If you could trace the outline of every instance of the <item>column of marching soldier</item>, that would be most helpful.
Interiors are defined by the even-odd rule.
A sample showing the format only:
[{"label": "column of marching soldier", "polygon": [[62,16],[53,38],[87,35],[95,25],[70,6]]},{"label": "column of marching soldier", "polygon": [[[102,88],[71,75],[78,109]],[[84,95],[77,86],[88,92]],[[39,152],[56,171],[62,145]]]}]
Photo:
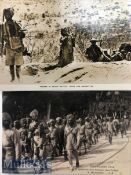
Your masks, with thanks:
[{"label": "column of marching soldier", "polygon": [[[111,116],[107,115],[103,117],[94,115],[95,116],[89,116],[76,119],[74,115],[72,114],[67,115],[64,119],[62,117],[58,117],[55,119],[51,119],[47,121],[39,121],[39,116],[38,112],[35,108],[30,114],[30,117],[24,118],[17,120],[13,122],[9,113],[3,113],[3,129],[2,138],[3,136],[2,145],[3,161],[10,160],[20,160],[24,159],[41,160],[45,160],[50,157],[50,161],[56,158],[56,156],[58,160],[60,156],[63,156],[63,159],[68,160],[71,170],[74,170],[73,157],[75,157],[76,163],[75,167],[79,168],[79,156],[82,154],[86,154],[89,149],[90,149],[92,145],[96,144],[101,136],[105,135],[107,140],[108,138],[111,145],[112,143],[112,137],[113,135],[117,136],[120,132],[122,139],[124,134],[125,136],[130,124],[130,120],[128,116],[122,115],[124,116],[118,117],[116,114]],[[45,168],[49,168],[46,166],[45,164]]]}]

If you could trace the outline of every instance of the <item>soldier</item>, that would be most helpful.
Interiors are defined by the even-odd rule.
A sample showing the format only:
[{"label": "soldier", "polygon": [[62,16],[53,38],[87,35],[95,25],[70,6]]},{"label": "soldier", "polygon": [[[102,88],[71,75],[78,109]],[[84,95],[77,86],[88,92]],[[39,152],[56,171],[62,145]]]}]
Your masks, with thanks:
[{"label": "soldier", "polygon": [[95,145],[98,141],[98,137],[99,131],[98,124],[96,119],[94,119],[93,122],[93,134],[92,132],[93,138],[93,142]]},{"label": "soldier", "polygon": [[128,51],[127,55],[126,53],[126,59],[127,61],[131,61],[131,51]]},{"label": "soldier", "polygon": [[20,123],[20,122],[21,121],[18,120],[14,121],[14,129],[16,129],[19,133],[20,125],[21,127]]},{"label": "soldier", "polygon": [[85,139],[86,141],[85,134],[85,125],[83,125],[82,120],[80,117],[77,121],[77,142],[79,153],[80,156],[81,154],[81,150],[82,144],[84,144],[85,152],[86,154],[86,143]]},{"label": "soldier", "polygon": [[39,129],[36,129],[34,133],[34,141],[33,139],[34,145],[34,160],[36,160],[40,158],[41,157],[41,153],[43,150],[42,149],[43,145],[43,141],[41,137],[40,138],[40,133]]},{"label": "soldier", "polygon": [[75,47],[75,43],[74,39],[68,32],[66,28],[62,29],[61,28],[61,32],[60,45],[60,59],[58,64],[62,67],[66,65],[72,63],[70,62],[74,61],[73,54],[73,48]]},{"label": "soldier", "polygon": [[120,121],[120,129],[122,139],[124,134],[125,136],[126,134],[126,123],[124,122],[124,118],[121,118]]},{"label": "soldier", "polygon": [[101,60],[103,62],[110,62],[111,61],[111,57],[108,53],[107,50],[104,50],[102,55]]},{"label": "soldier", "polygon": [[113,130],[116,137],[117,136],[119,131],[119,121],[117,117],[115,116],[112,122],[113,126]]},{"label": "soldier", "polygon": [[[6,113],[3,113],[3,119],[2,117],[3,125],[3,129],[2,136],[3,134],[2,143],[2,154],[3,166],[2,164],[3,168],[3,172],[10,173],[11,173],[12,170],[14,172],[15,167],[11,167],[13,166],[15,161],[20,159],[21,158],[20,141],[19,135],[17,131],[12,128],[11,127],[11,121],[12,123],[11,117],[8,113],[4,112]],[[10,162],[11,160],[12,162],[12,163]],[[8,164],[8,168],[7,166]]]},{"label": "soldier", "polygon": [[[38,129],[36,129],[34,133],[33,141],[34,147],[34,161],[36,162],[38,159],[40,162],[40,169],[39,173],[41,172],[42,174],[43,170],[47,170],[47,163],[46,161],[47,157],[46,142],[46,136],[45,134],[42,138],[41,135],[40,130]],[[44,164],[44,168],[43,166]]]},{"label": "soldier", "polygon": [[6,44],[5,43],[6,53],[6,65],[8,65],[10,69],[11,81],[12,83],[15,79],[15,64],[16,66],[16,75],[19,80],[20,80],[20,72],[21,66],[24,62],[23,61],[23,44],[22,40],[25,36],[24,32],[22,31],[20,26],[13,20],[12,19],[13,15],[14,17],[14,9],[12,8],[7,8],[9,9],[4,9],[3,13],[3,17],[5,17],[6,21],[4,25],[3,26],[3,38]]},{"label": "soldier", "polygon": [[75,157],[76,161],[76,167],[79,167],[79,161],[77,149],[78,148],[77,143],[77,130],[74,124],[74,116],[72,114],[68,114],[70,115],[67,115],[67,124],[65,128],[65,132],[66,144],[66,148],[68,156],[69,164],[72,171],[74,170],[73,161],[73,156]]},{"label": "soldier", "polygon": [[58,117],[56,119],[56,126],[58,134],[58,142],[59,146],[58,144],[59,150],[59,155],[61,156],[64,149],[65,144],[64,141],[64,127],[62,122],[62,118]]},{"label": "soldier", "polygon": [[89,149],[93,143],[92,137],[93,129],[92,125],[90,121],[91,119],[87,117],[85,119],[85,131],[86,139],[88,146]]},{"label": "soldier", "polygon": [[108,138],[109,139],[109,143],[112,144],[113,128],[112,118],[110,116],[109,118],[108,116],[106,125]]},{"label": "soldier", "polygon": [[105,139],[107,136],[107,124],[106,126],[107,121],[106,117],[103,118],[102,126],[103,134],[105,135]]},{"label": "soldier", "polygon": [[22,118],[21,121],[21,127],[19,131],[20,135],[20,139],[22,151],[22,155],[24,159],[25,158],[29,156],[28,155],[30,154],[31,145],[30,140],[28,137],[28,131],[29,131],[27,127],[27,122],[26,118]]},{"label": "soldier", "polygon": [[91,44],[90,47],[86,49],[86,53],[93,62],[97,62],[100,61],[100,57],[102,56],[102,52],[99,46],[96,45],[97,40],[93,38],[90,40]]},{"label": "soldier", "polygon": [[35,109],[30,113],[30,118],[31,116],[32,120],[29,125],[29,129],[33,134],[35,130],[36,129],[38,128],[38,111],[39,110]]},{"label": "soldier", "polygon": [[48,136],[49,136],[51,141],[52,149],[51,159],[53,160],[55,156],[56,158],[58,156],[57,152],[58,144],[57,146],[58,142],[58,131],[56,127],[55,126],[55,121],[52,119],[50,119],[50,126],[49,130],[50,130],[48,134]]}]

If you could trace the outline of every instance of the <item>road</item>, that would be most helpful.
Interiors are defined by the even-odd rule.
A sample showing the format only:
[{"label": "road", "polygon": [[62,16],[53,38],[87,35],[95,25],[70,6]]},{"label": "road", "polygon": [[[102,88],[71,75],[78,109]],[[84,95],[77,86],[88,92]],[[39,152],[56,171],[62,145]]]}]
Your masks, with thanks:
[{"label": "road", "polygon": [[77,174],[96,175],[131,175],[131,131],[129,131],[127,136],[126,136],[122,139],[120,135],[117,135],[119,136],[113,138],[113,142],[111,146],[106,139],[103,137],[102,137],[97,145],[92,147],[92,148],[88,154],[80,156],[80,165],[79,169],[75,169],[75,170],[71,172],[71,170],[69,168],[68,162],[57,161],[53,163],[53,167],[52,170],[53,174],[63,174],[67,175],[72,174]]},{"label": "road", "polygon": [[[74,171],[70,171],[68,161],[64,161],[63,157],[59,157],[55,159],[55,160],[51,162],[51,173],[53,175],[76,175],[80,174],[93,175],[131,175],[131,131],[128,131],[127,135],[123,137],[122,139],[120,133],[118,136],[114,136],[112,145],[109,144],[107,138],[106,140],[104,136],[99,139],[99,142],[90,149],[87,154],[84,154],[79,157],[80,161],[80,166],[78,169],[74,169]],[[17,173],[21,174],[35,174],[33,166],[29,167],[27,166],[19,168]],[[41,173],[44,174],[50,174],[50,173]],[[74,163],[75,165],[75,160]]]}]

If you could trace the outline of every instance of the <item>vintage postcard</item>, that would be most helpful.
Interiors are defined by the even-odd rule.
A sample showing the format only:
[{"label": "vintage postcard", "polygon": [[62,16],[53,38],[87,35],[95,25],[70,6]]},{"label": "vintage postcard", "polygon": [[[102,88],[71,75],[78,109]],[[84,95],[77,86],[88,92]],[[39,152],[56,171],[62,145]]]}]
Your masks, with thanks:
[{"label": "vintage postcard", "polygon": [[130,0],[48,0],[0,0],[0,53],[1,57],[0,62],[0,85],[6,84],[7,85],[25,85],[36,84],[34,85],[51,84],[131,84],[131,23],[131,4]]},{"label": "vintage postcard", "polygon": [[53,91],[55,92],[47,91],[24,91],[26,92],[18,91],[12,92],[3,92],[2,97],[2,104],[3,102],[2,110],[3,114],[2,121],[2,155],[1,159],[2,165],[2,173],[11,174],[36,174],[69,175],[127,175],[131,175],[131,96],[131,91]]}]

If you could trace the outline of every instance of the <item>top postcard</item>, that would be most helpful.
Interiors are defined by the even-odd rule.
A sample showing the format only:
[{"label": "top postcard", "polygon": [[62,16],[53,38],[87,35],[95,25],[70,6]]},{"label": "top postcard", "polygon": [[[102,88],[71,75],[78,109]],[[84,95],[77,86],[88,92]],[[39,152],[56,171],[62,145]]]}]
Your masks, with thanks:
[{"label": "top postcard", "polygon": [[127,0],[0,0],[0,75],[1,73],[0,81],[0,85],[27,85],[60,84],[131,84],[131,12],[131,1]]}]

